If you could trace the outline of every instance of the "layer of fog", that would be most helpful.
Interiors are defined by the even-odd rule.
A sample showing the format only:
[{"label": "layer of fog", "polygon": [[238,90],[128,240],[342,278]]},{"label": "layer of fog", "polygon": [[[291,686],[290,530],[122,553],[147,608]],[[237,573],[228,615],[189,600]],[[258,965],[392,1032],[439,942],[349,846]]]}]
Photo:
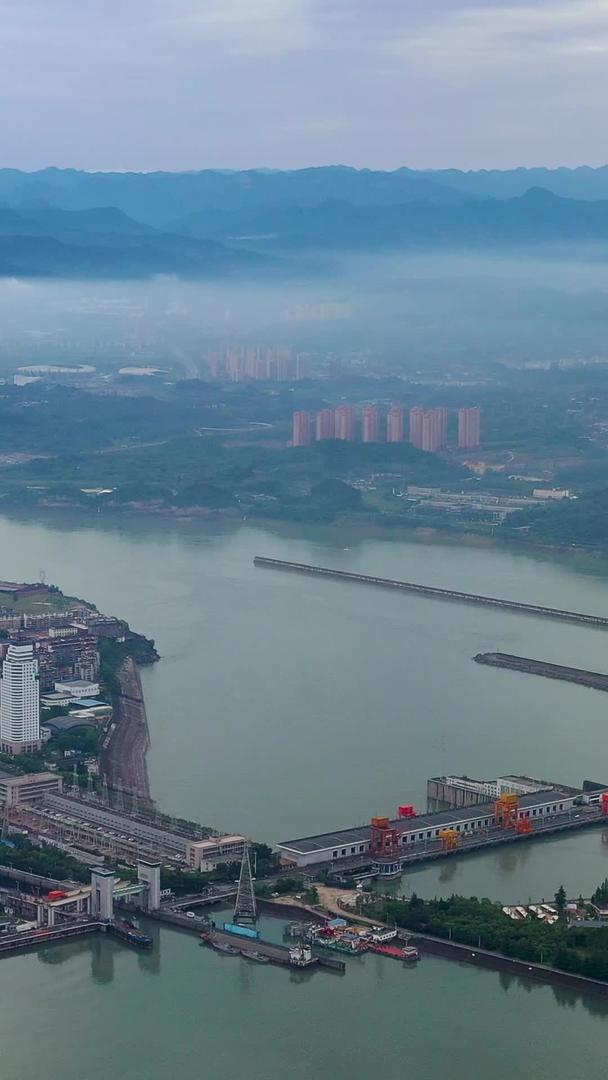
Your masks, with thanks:
[{"label": "layer of fog", "polygon": [[207,351],[228,340],[289,344],[327,357],[362,355],[372,362],[405,371],[438,366],[482,366],[500,360],[554,360],[564,357],[608,354],[608,263],[598,260],[595,253],[565,253],[551,259],[512,254],[488,256],[466,254],[357,257],[335,259],[327,274],[314,280],[266,284],[259,282],[194,282],[168,278],[131,282],[0,280],[0,362],[5,372],[20,363],[83,362],[108,370],[128,363],[159,364],[191,377],[203,371]]}]

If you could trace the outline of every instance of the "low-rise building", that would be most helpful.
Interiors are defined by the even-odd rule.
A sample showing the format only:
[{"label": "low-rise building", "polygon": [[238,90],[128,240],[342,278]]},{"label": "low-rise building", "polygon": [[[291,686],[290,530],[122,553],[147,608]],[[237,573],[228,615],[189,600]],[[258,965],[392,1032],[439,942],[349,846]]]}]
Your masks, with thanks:
[{"label": "low-rise building", "polygon": [[80,679],[66,679],[55,682],[55,691],[61,693],[66,693],[75,699],[89,699],[96,698],[100,692],[100,684],[96,682]]},{"label": "low-rise building", "polygon": [[245,837],[241,835],[228,835],[205,840],[189,842],[186,846],[186,862],[191,869],[204,872],[214,868],[219,862],[236,861],[241,859],[246,841]]},{"label": "low-rise building", "polygon": [[47,794],[60,794],[62,790],[62,777],[51,772],[35,773],[16,776],[0,770],[0,805],[8,803],[9,807],[24,803],[33,803],[42,801]]}]

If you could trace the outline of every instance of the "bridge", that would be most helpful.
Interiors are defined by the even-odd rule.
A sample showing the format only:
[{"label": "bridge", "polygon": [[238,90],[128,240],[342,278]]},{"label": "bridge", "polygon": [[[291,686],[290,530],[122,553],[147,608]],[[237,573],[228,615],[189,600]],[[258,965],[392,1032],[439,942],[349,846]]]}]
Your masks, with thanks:
[{"label": "bridge", "polygon": [[236,896],[237,889],[234,886],[224,891],[208,890],[199,894],[194,894],[174,900],[167,901],[162,906],[164,910],[170,910],[176,912],[188,910],[192,908],[232,902]]},{"label": "bridge", "polygon": [[261,568],[274,569],[315,576],[406,591],[433,598],[492,607],[568,622],[583,624],[602,629],[608,629],[608,617],[531,604],[489,596],[464,592],[456,590],[344,571],[308,564],[304,564],[259,556],[254,556],[254,566]]}]

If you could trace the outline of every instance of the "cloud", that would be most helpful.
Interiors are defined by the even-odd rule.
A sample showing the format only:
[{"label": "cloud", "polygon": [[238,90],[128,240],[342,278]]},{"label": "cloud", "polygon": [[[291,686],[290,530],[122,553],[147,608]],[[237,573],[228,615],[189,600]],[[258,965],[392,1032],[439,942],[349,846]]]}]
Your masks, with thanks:
[{"label": "cloud", "polygon": [[386,53],[406,60],[416,58],[423,64],[449,64],[452,71],[457,65],[471,64],[503,68],[517,60],[548,59],[608,51],[608,6],[604,0],[561,0],[545,2],[538,3],[457,5],[441,10],[429,4],[427,22],[413,29],[409,29],[386,42]]},{"label": "cloud", "polygon": [[495,164],[589,160],[597,163],[604,126],[603,104],[608,94],[608,0],[355,0],[0,0],[0,93],[3,104],[0,125],[4,164],[37,167],[50,163],[111,168],[169,168],[293,166],[334,161],[371,166]]}]

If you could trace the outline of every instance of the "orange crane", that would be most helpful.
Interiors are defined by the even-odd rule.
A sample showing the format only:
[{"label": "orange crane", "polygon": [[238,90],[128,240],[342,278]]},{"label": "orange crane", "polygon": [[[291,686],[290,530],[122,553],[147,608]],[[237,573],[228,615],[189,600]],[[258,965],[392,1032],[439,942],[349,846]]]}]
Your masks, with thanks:
[{"label": "orange crane", "polygon": [[400,835],[399,831],[390,825],[390,820],[388,816],[383,817],[373,817],[371,820],[371,850],[373,854],[380,855],[391,855],[397,853],[399,849]]},{"label": "orange crane", "polygon": [[504,794],[497,799],[495,803],[495,818],[498,825],[505,829],[516,827],[518,822],[518,814],[519,798],[517,794]]}]

